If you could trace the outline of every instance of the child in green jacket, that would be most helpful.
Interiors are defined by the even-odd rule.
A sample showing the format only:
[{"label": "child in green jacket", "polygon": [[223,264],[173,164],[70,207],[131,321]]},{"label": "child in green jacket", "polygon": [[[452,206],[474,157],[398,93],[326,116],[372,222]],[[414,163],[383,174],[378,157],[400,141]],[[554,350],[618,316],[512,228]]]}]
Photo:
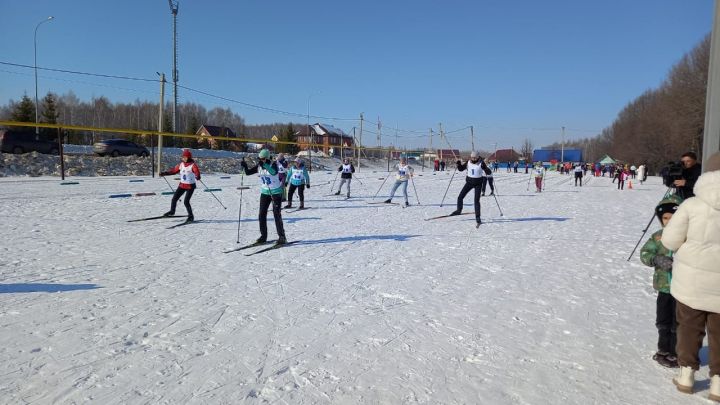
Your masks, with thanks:
[{"label": "child in green jacket", "polygon": [[[676,333],[677,323],[675,315],[675,299],[670,293],[670,285],[672,277],[672,268],[673,260],[671,251],[664,247],[660,241],[662,236],[662,229],[653,234],[650,239],[646,242],[641,250],[641,260],[644,264],[655,268],[653,279],[653,287],[658,293],[656,304],[656,326],[658,330],[658,351],[653,355],[653,359],[663,366],[673,368],[678,368],[676,348]],[[666,226],[681,201],[677,195],[670,195],[662,200],[656,207],[655,212],[663,228]]]}]

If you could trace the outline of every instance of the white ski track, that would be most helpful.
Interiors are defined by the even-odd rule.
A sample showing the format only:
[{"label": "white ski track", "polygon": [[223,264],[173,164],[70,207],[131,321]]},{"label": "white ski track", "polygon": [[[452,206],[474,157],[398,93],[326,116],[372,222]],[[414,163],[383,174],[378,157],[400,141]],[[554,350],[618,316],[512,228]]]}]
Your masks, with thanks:
[{"label": "white ski track", "polygon": [[[657,177],[620,192],[608,177],[590,178],[580,189],[572,177],[548,172],[546,192],[536,193],[526,174],[495,173],[504,217],[500,217],[494,201],[483,200],[483,224],[476,230],[472,219],[423,221],[455,207],[439,207],[452,172],[416,171],[415,183],[422,206],[406,210],[383,210],[353,199],[341,204],[314,187],[305,193],[315,209],[283,218],[287,239],[303,242],[253,256],[220,253],[237,239],[240,178],[220,181],[215,174],[202,175],[207,184],[224,184],[231,197],[226,211],[209,196],[196,194],[192,199],[193,211],[203,224],[169,230],[154,221],[131,223],[125,221],[169,210],[168,196],[108,199],[112,193],[160,192],[168,188],[164,181],[146,176],[143,183],[128,183],[128,178],[72,178],[81,184],[57,187],[58,178],[0,178],[0,214],[6,235],[0,247],[0,403],[87,403],[408,404],[707,404],[707,365],[701,366],[695,395],[680,394],[670,382],[674,372],[652,361],[657,339],[652,269],[641,264],[637,253],[630,262],[625,261],[666,190]],[[243,191],[241,239],[257,240],[259,193],[256,187]],[[362,166],[365,199],[378,191],[387,171]],[[465,182],[458,172],[444,201],[454,201]],[[333,180],[334,173],[312,172],[313,184]],[[268,239],[278,239],[271,212],[268,216]],[[654,220],[648,235],[659,228]]]}]

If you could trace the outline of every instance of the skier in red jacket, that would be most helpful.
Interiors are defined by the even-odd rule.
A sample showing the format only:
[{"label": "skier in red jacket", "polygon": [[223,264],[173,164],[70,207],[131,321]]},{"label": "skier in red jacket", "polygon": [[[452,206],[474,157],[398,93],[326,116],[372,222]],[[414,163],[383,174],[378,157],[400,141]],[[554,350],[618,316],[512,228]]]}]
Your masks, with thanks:
[{"label": "skier in red jacket", "polygon": [[185,149],[182,154],[182,162],[170,170],[160,173],[160,177],[169,175],[180,174],[180,183],[173,196],[170,210],[163,216],[175,216],[177,202],[185,192],[184,205],[186,208],[188,216],[186,222],[193,222],[194,218],[190,201],[196,187],[196,182],[202,178],[197,164],[193,159],[190,150]]}]

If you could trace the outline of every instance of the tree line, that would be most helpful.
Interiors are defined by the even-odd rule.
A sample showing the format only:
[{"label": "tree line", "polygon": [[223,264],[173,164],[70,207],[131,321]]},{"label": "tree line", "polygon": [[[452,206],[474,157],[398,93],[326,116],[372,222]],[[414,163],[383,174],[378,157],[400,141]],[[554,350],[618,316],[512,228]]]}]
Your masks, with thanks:
[{"label": "tree line", "polygon": [[[94,97],[89,101],[83,101],[70,91],[59,96],[50,92],[39,102],[39,121],[45,123],[104,128],[116,128],[154,131],[158,129],[159,103],[137,100],[132,103],[114,103],[104,96]],[[177,109],[179,120],[175,133],[186,134],[195,134],[202,124],[230,128],[238,137],[256,139],[269,139],[276,134],[281,140],[294,141],[294,129],[305,124],[278,123],[255,125],[247,125],[242,117],[228,108],[215,107],[209,110],[200,104],[192,103],[180,103]],[[35,122],[35,102],[25,94],[19,101],[11,100],[5,105],[0,105],[0,119],[24,122]],[[91,144],[99,140],[120,137],[149,146],[150,142],[147,136],[85,131],[69,131],[67,135],[67,142],[74,144]],[[195,139],[185,138],[164,137],[163,142],[165,146],[178,147],[210,147],[209,142]],[[164,105],[163,120],[163,132],[172,132],[171,103]],[[216,149],[244,150],[244,145],[238,142],[226,142],[217,142]]]},{"label": "tree line", "polygon": [[[648,90],[627,104],[620,112],[612,124],[595,137],[565,142],[565,148],[583,149],[586,161],[597,161],[607,154],[614,158],[627,163],[638,164],[645,163],[656,172],[670,161],[678,161],[683,152],[692,151],[701,157],[703,144],[707,84],[708,80],[710,53],[710,35],[708,34],[690,51],[683,56],[670,70],[664,81],[656,88]],[[547,148],[560,148],[561,144],[555,143]]]}]

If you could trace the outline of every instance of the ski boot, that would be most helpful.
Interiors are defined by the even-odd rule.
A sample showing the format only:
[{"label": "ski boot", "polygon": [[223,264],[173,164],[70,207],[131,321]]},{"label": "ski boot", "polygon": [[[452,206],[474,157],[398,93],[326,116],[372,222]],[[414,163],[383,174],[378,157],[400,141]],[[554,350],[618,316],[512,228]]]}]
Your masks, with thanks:
[{"label": "ski boot", "polygon": [[165,213],[162,215],[165,217],[170,217],[175,215],[175,212],[171,211],[169,211]]},{"label": "ski boot", "polygon": [[262,236],[256,240],[255,243],[256,244],[262,244],[266,242],[267,240],[267,238]]},{"label": "ski boot", "polygon": [[298,209],[300,210],[305,209],[304,204],[304,202],[300,202],[299,208]]},{"label": "ski boot", "polygon": [[287,243],[286,237],[284,236],[280,236],[276,242],[275,244],[278,245],[283,245]]},{"label": "ski boot", "polygon": [[185,222],[188,223],[189,223],[194,221],[194,216],[190,215],[191,216],[188,216]]},{"label": "ski boot", "polygon": [[290,202],[287,204],[286,204],[283,208],[287,209],[292,208],[292,203]]},{"label": "ski boot", "polygon": [[461,214],[461,211],[457,210],[455,211],[454,211],[450,214],[448,215],[451,216],[456,216]]},{"label": "ski boot", "polygon": [[388,199],[383,202],[388,204],[391,203],[391,199]]},{"label": "ski boot", "polygon": [[333,194],[335,195],[340,195],[340,191],[339,191],[335,193]]}]

